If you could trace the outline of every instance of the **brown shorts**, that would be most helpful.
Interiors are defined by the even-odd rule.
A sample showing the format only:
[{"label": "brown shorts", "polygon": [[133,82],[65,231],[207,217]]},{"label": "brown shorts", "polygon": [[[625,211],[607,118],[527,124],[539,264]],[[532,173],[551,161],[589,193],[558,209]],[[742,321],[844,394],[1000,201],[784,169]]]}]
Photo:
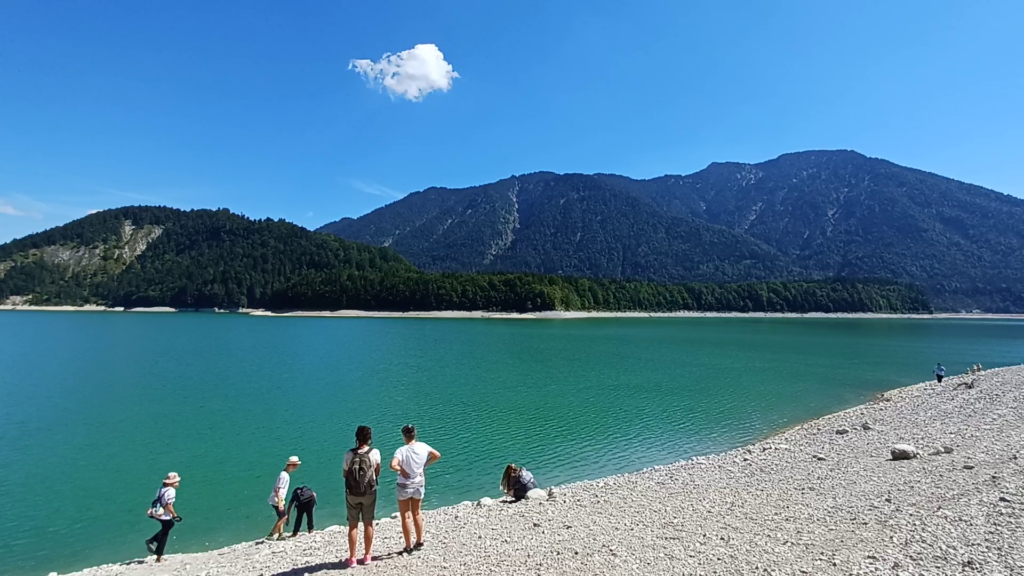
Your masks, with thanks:
[{"label": "brown shorts", "polygon": [[377,493],[374,492],[365,496],[355,496],[346,494],[347,521],[350,526],[357,524],[361,519],[364,525],[371,524],[374,520]]}]

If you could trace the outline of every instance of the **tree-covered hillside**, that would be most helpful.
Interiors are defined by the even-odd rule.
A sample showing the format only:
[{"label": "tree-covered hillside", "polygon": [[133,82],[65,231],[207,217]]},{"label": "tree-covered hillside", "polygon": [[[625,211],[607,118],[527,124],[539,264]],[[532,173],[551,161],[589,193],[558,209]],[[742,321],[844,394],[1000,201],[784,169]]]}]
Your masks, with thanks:
[{"label": "tree-covered hillside", "polygon": [[[254,220],[223,210],[200,210],[186,211],[155,207],[131,207],[99,212],[65,225],[0,246],[0,257],[16,262],[0,279],[0,300],[14,295],[33,294],[37,302],[102,302],[117,306],[230,307],[260,307],[269,305],[273,291],[302,272],[340,269],[391,274],[416,271],[407,261],[393,251],[350,242],[310,231],[282,220]],[[106,253],[116,252],[126,221],[133,227],[154,226],[162,231],[135,259],[113,268],[104,260],[73,269],[56,260],[32,255],[52,246],[95,247]]]},{"label": "tree-covered hillside", "polygon": [[913,285],[884,282],[835,281],[802,283],[757,282],[731,285],[699,284],[674,285],[523,274],[433,274],[419,271],[391,249],[357,244],[281,221],[254,220],[222,210],[183,211],[165,208],[131,207],[101,212],[53,229],[0,246],[0,302],[14,296],[28,298],[31,304],[76,304],[95,303],[126,307],[227,308],[253,307],[278,309],[455,310],[533,311],[556,310],[669,311],[684,310],[796,312],[930,312],[928,299]]},{"label": "tree-covered hillside", "polygon": [[461,190],[431,189],[411,195],[357,219],[343,219],[320,229],[354,241],[392,247],[416,265],[432,271],[501,271],[558,274],[677,283],[692,281],[736,282],[749,280],[848,277],[883,277],[920,284],[942,309],[982,309],[995,312],[1024,311],[1024,200],[848,151],[819,151],[788,154],[761,164],[717,163],[692,175],[636,180],[620,176],[537,173]]}]

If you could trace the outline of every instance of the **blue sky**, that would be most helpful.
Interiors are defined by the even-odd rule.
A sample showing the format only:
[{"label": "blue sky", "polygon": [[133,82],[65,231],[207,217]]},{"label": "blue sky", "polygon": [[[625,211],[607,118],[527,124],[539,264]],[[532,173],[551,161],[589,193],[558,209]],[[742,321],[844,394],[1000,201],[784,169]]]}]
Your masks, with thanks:
[{"label": "blue sky", "polygon": [[[152,1],[57,2],[42,0],[4,0],[0,7],[0,242],[63,223],[95,210],[129,204],[230,208],[254,217],[282,217],[311,228],[346,215],[359,215],[409,192],[434,185],[462,187],[536,170],[620,173],[636,177],[697,171],[713,161],[759,161],[802,149],[848,148],[1024,197],[1024,43],[1020,38],[1024,2],[882,1],[852,2],[671,1],[365,2]],[[418,44],[436,44],[457,77],[415,102],[370,85],[349,62],[410,50]],[[428,75],[428,89],[446,81]]]}]

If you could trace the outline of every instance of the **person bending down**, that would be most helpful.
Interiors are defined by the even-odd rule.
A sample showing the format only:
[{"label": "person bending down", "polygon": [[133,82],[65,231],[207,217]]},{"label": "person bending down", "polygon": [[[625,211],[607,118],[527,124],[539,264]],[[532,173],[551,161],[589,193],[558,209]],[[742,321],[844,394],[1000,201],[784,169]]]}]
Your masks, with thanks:
[{"label": "person bending down", "polygon": [[304,514],[306,517],[307,532],[311,534],[314,530],[314,518],[313,513],[317,503],[316,497],[316,493],[306,486],[302,486],[294,489],[289,502],[286,514],[285,525],[289,523],[293,507],[297,510],[297,516],[291,536],[296,537],[300,531]]},{"label": "person bending down", "polygon": [[517,502],[525,498],[529,491],[538,487],[538,485],[531,473],[523,467],[518,467],[514,463],[510,463],[504,471],[500,485],[501,490],[508,496],[510,496]]}]

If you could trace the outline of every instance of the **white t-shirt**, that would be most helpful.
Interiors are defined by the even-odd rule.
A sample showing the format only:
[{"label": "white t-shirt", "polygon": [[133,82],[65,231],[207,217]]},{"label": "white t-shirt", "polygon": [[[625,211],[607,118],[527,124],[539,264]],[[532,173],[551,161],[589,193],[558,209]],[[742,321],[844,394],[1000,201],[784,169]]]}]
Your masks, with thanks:
[{"label": "white t-shirt", "polygon": [[[381,465],[381,456],[380,451],[374,448],[369,448],[369,455],[372,465],[376,467]],[[346,475],[351,465],[353,453],[351,449],[345,452],[343,467],[343,475]],[[362,453],[366,453],[366,449],[359,452]]]},{"label": "white t-shirt", "polygon": [[418,487],[425,485],[424,469],[432,448],[425,443],[416,441],[405,445],[396,450],[394,457],[398,459],[401,468],[410,474],[409,478],[404,477],[399,473],[398,480],[398,484],[402,486]]},{"label": "white t-shirt", "polygon": [[289,496],[288,492],[290,484],[290,476],[286,471],[282,471],[275,482],[274,488],[268,500],[271,505],[276,507],[279,503],[279,499],[287,502]]},{"label": "white t-shirt", "polygon": [[176,497],[176,489],[172,487],[163,487],[158,490],[157,497],[159,499],[159,503],[164,509],[164,514],[155,517],[160,520],[170,520],[174,518],[166,508],[169,505],[173,505]]}]

